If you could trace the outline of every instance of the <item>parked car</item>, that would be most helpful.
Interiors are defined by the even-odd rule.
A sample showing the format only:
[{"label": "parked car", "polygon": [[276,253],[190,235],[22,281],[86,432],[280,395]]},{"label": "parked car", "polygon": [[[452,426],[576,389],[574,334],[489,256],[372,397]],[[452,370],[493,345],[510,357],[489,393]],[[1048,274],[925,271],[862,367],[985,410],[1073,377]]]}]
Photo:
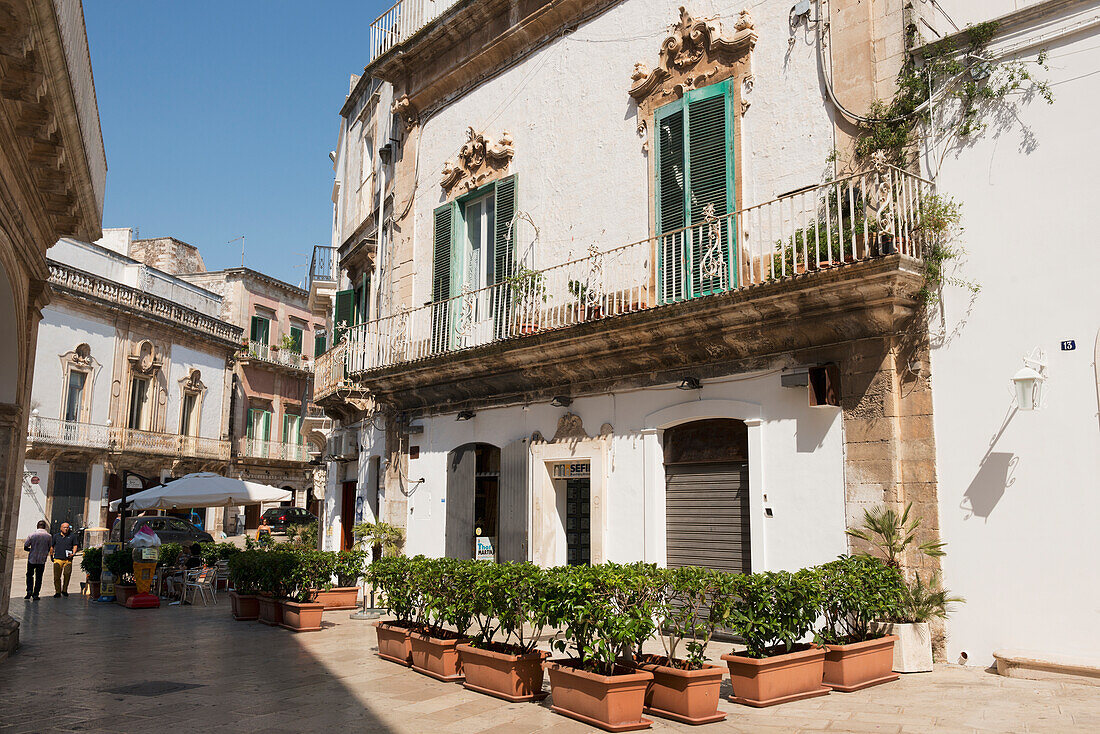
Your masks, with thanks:
[{"label": "parked car", "polygon": [[272,532],[286,532],[288,526],[295,525],[307,525],[317,521],[317,517],[303,508],[293,507],[280,507],[268,509],[261,515],[266,524],[272,528]]},{"label": "parked car", "polygon": [[[163,516],[151,517],[139,516],[126,518],[127,537],[128,541],[144,525],[148,525],[152,531],[158,535],[162,543],[179,543],[185,545],[196,543],[213,542],[213,537],[208,533],[198,529],[192,524],[179,518]],[[119,521],[116,519],[112,527],[111,536],[112,541],[119,541]]]}]

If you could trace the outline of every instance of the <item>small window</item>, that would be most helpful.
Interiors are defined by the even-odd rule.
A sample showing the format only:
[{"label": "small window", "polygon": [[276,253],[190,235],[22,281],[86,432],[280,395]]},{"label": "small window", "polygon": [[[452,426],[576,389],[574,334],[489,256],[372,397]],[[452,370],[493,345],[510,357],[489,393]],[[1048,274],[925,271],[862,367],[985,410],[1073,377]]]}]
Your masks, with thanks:
[{"label": "small window", "polygon": [[296,326],[290,326],[289,331],[291,344],[290,348],[294,353],[301,354],[302,352],[303,338],[303,329]]},{"label": "small window", "polygon": [[252,316],[251,321],[251,326],[250,341],[265,345],[269,345],[270,320],[261,316]]},{"label": "small window", "polygon": [[314,337],[314,358],[320,357],[327,350],[327,335],[325,331],[321,330],[316,330]]}]

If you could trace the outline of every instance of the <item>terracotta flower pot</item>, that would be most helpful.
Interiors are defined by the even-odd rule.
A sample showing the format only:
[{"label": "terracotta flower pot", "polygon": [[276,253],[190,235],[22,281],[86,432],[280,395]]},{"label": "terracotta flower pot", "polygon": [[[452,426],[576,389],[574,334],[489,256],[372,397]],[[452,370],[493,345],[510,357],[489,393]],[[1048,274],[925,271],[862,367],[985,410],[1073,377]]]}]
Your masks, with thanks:
[{"label": "terracotta flower pot", "polygon": [[116,603],[125,606],[128,599],[132,596],[136,595],[137,591],[136,585],[131,585],[115,584],[114,587],[115,597]]},{"label": "terracotta flower pot", "polygon": [[302,603],[291,601],[282,601],[282,621],[281,626],[296,632],[317,631],[322,629],[321,621],[325,605],[315,602]]},{"label": "terracotta flower pot", "polygon": [[90,576],[87,582],[89,593],[89,597],[94,600],[99,598],[101,594],[101,582],[97,580],[93,581]]},{"label": "terracotta flower pot", "polygon": [[468,644],[459,644],[457,647],[465,680],[463,684],[465,688],[513,702],[541,700],[549,694],[542,691],[544,672],[542,664],[548,653],[537,651],[523,655],[510,654],[474,647]]},{"label": "terracotta flower pot", "polygon": [[589,672],[573,667],[574,661],[561,660],[544,663],[550,678],[552,701],[551,710],[590,725],[612,732],[632,731],[649,728],[653,722],[642,717],[647,687],[653,676],[649,671],[624,671],[620,674],[606,676]]},{"label": "terracotta flower pot", "polygon": [[843,692],[850,692],[898,679],[899,674],[892,672],[896,635],[888,635],[884,637],[845,645],[826,645],[823,683],[832,689]]},{"label": "terracotta flower pot", "polygon": [[239,621],[247,621],[256,620],[259,616],[259,610],[258,597],[254,595],[241,595],[236,592],[231,590],[229,593],[233,617]]},{"label": "terracotta flower pot", "polygon": [[258,618],[260,622],[272,626],[278,626],[282,624],[283,620],[283,607],[279,600],[269,596],[256,596],[258,607]]},{"label": "terracotta flower pot", "polygon": [[648,685],[645,698],[645,713],[694,725],[720,721],[726,719],[726,714],[717,710],[721,684],[726,670],[718,666],[707,665],[697,670],[689,670],[672,667],[655,662],[644,662],[638,667],[653,674],[653,680]]},{"label": "terracotta flower pot", "polygon": [[379,657],[406,666],[411,665],[411,643],[409,633],[409,629],[391,622],[375,622]]},{"label": "terracotta flower pot", "polygon": [[464,679],[461,662],[457,648],[460,643],[468,642],[465,638],[457,639],[444,639],[433,637],[429,633],[418,631],[409,631],[411,646],[411,667],[418,672],[445,682],[458,682]]},{"label": "terracotta flower pot", "polygon": [[809,647],[789,653],[759,659],[730,654],[722,655],[721,659],[727,662],[733,689],[732,702],[758,707],[764,707],[827,694],[832,690],[822,684],[825,652],[823,648]]},{"label": "terracotta flower pot", "polygon": [[314,589],[314,598],[317,603],[323,604],[326,610],[340,610],[355,609],[358,605],[358,587],[335,587],[328,589]]}]

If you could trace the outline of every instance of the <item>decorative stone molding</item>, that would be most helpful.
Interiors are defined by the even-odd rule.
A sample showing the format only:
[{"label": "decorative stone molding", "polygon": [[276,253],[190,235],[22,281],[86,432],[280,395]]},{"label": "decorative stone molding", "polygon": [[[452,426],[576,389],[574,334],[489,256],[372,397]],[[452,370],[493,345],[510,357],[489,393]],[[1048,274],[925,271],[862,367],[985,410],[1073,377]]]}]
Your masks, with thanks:
[{"label": "decorative stone molding", "polygon": [[720,76],[724,70],[731,69],[751,51],[757,39],[752,18],[747,10],[742,10],[734,25],[735,33],[731,36],[725,36],[718,21],[696,20],[684,7],[680,7],[680,21],[662,44],[658,66],[652,70],[645,62],[636,62],[631,78],[633,83],[628,93],[640,103],[649,98],[680,97],[688,90],[700,87],[729,75]]},{"label": "decorative stone molding", "polygon": [[563,415],[559,420],[556,432],[551,442],[556,442],[564,440],[582,440],[590,438],[584,429],[581,417],[578,415],[570,412]]},{"label": "decorative stone molding", "polygon": [[78,366],[86,367],[90,367],[92,363],[91,352],[90,346],[86,343],[81,343],[73,351],[66,355],[71,363]]},{"label": "decorative stone molding", "polygon": [[410,129],[418,123],[418,111],[411,102],[407,94],[403,94],[402,96],[394,101],[391,106],[391,114],[398,114],[406,125],[406,128]]},{"label": "decorative stone molding", "polygon": [[203,393],[207,388],[201,379],[201,372],[197,369],[192,369],[187,376],[179,380],[181,392]]},{"label": "decorative stone molding", "polygon": [[144,375],[151,375],[160,370],[161,365],[161,361],[153,344],[148,340],[143,340],[135,344],[133,353],[127,358],[131,365],[132,370],[136,373]]},{"label": "decorative stone molding", "polygon": [[469,191],[486,182],[495,175],[505,171],[514,154],[514,141],[508,131],[502,132],[498,141],[493,143],[481,133],[476,132],[472,126],[467,131],[467,140],[460,149],[458,161],[447,160],[443,166],[440,183],[445,192],[460,191]]}]

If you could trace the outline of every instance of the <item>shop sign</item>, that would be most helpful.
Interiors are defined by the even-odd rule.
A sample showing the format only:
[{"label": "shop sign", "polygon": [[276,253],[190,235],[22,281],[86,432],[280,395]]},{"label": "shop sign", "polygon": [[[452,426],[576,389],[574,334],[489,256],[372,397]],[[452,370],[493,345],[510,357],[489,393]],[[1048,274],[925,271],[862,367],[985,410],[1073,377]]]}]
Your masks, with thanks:
[{"label": "shop sign", "polygon": [[552,465],[552,477],[555,479],[586,478],[590,477],[590,461],[582,461],[580,462],[558,463]]},{"label": "shop sign", "polygon": [[484,560],[491,561],[495,560],[495,556],[493,546],[490,538],[485,536],[476,536],[476,560]]}]

